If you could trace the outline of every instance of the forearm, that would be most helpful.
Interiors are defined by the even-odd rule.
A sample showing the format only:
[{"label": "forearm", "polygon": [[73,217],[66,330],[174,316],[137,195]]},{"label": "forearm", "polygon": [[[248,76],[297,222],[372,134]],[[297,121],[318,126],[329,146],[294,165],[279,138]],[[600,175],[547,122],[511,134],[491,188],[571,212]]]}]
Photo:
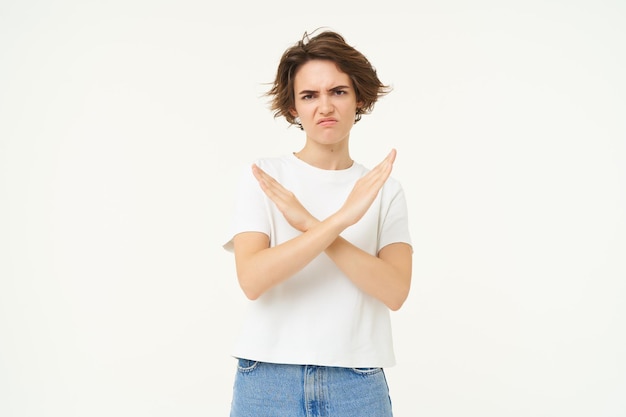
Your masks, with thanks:
[{"label": "forearm", "polygon": [[[321,222],[315,221],[313,225],[300,235],[290,240],[273,247],[268,247],[248,254],[243,248],[236,260],[237,272],[240,285],[247,297],[254,300],[269,289],[286,280],[302,269],[327,248],[339,235],[345,227],[334,215]],[[236,236],[235,245],[239,244]]]},{"label": "forearm", "polygon": [[269,247],[267,237],[259,238],[241,237],[242,244],[238,245],[238,240],[235,236],[235,250],[238,275],[241,287],[249,298],[255,299],[272,287],[294,275],[325,250],[341,270],[364,291],[380,299],[392,309],[398,309],[406,297],[410,275],[410,267],[408,273],[405,266],[410,263],[410,257],[396,251],[389,251],[387,259],[383,258],[379,252],[378,257],[367,254],[338,236],[347,227],[357,223],[371,206],[389,176],[396,153],[393,149],[380,164],[358,179],[341,208],[331,216],[321,222],[314,218],[298,200],[293,192],[286,189],[257,165],[252,166],[253,173],[265,195],[272,201],[290,225],[304,233],[297,237],[274,247]]},{"label": "forearm", "polygon": [[410,289],[411,273],[410,246],[394,248],[395,255],[399,261],[392,263],[364,251],[341,237],[337,237],[324,251],[330,258],[351,281],[364,292],[380,300],[392,310],[398,310],[407,298]]}]

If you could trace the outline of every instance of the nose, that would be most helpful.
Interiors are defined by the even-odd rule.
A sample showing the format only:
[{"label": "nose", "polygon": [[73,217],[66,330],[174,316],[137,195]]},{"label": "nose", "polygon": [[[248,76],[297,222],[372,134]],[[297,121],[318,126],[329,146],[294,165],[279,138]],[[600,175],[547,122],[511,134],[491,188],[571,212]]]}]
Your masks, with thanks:
[{"label": "nose", "polygon": [[331,114],[334,109],[332,102],[330,97],[326,95],[322,95],[320,99],[319,112],[324,115]]}]

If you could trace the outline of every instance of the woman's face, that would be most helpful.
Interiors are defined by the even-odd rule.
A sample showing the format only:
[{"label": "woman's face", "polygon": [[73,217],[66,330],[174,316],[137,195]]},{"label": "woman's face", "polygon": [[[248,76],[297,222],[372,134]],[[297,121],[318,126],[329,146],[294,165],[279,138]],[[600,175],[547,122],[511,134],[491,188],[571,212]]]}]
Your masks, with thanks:
[{"label": "woman's face", "polygon": [[308,139],[322,145],[334,145],[348,140],[350,131],[354,124],[357,106],[356,96],[351,79],[346,73],[340,71],[334,62],[327,60],[312,60],[302,65],[296,73],[294,81],[294,89],[295,107],[292,111],[292,115],[299,117]]}]

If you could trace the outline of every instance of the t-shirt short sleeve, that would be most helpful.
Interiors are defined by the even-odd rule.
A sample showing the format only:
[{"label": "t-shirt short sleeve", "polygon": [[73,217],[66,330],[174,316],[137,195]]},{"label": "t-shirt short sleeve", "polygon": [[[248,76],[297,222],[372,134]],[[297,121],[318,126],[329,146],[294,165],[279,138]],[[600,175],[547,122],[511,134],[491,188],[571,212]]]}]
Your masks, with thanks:
[{"label": "t-shirt short sleeve", "polygon": [[270,236],[270,228],[269,217],[267,211],[267,199],[254,176],[250,167],[245,167],[240,174],[237,190],[235,196],[235,203],[230,224],[223,248],[229,251],[233,252],[233,237],[238,234],[244,232],[259,232],[264,233]]},{"label": "t-shirt short sleeve", "polygon": [[386,212],[381,213],[381,221],[379,224],[379,239],[377,252],[387,245],[394,243],[405,243],[412,245],[409,229],[407,203],[403,189],[399,182],[390,179],[382,191],[383,206]]}]

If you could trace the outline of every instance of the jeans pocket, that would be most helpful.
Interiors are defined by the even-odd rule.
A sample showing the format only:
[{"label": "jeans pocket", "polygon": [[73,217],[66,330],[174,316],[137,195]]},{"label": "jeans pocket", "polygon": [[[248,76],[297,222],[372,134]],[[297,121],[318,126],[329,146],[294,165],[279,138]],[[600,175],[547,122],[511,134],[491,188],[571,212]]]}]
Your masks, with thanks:
[{"label": "jeans pocket", "polygon": [[242,358],[238,358],[237,369],[239,372],[243,373],[247,373],[251,372],[256,369],[260,361],[256,361]]},{"label": "jeans pocket", "polygon": [[360,368],[350,368],[351,370],[357,374],[361,375],[366,376],[377,374],[377,373],[382,372],[383,369],[380,367],[362,367]]}]

